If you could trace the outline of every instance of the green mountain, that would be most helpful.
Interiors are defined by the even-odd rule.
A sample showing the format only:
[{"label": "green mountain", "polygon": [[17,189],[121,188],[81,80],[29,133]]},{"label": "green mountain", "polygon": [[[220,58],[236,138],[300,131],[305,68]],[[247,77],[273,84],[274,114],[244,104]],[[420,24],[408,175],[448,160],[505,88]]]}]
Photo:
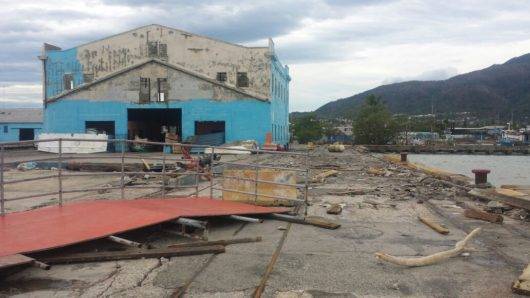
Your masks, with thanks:
[{"label": "green mountain", "polygon": [[327,103],[315,111],[319,118],[351,117],[359,106],[368,95],[373,94],[380,96],[385,101],[392,112],[414,115],[431,113],[432,108],[436,114],[448,114],[460,112],[470,112],[481,119],[494,121],[498,120],[502,121],[510,119],[513,111],[514,119],[527,122],[530,117],[530,54],[526,54],[512,59],[503,64],[493,65],[484,69],[452,77],[446,80],[436,81],[410,81],[384,85],[352,96]]}]

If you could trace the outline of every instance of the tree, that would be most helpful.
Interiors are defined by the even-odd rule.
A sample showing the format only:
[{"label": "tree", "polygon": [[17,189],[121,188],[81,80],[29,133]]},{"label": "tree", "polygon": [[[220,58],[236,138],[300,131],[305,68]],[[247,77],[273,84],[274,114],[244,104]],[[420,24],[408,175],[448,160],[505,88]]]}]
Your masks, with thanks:
[{"label": "tree", "polygon": [[318,119],[312,114],[293,120],[293,125],[294,135],[296,139],[297,139],[299,143],[306,143],[310,141],[317,141],[322,137],[323,133],[323,129],[322,125]]},{"label": "tree", "polygon": [[395,138],[398,132],[398,125],[392,116],[385,104],[381,101],[380,97],[376,97],[375,95],[369,95],[365,100],[358,113],[357,116],[354,120],[353,129],[356,143],[365,144],[386,144]]}]

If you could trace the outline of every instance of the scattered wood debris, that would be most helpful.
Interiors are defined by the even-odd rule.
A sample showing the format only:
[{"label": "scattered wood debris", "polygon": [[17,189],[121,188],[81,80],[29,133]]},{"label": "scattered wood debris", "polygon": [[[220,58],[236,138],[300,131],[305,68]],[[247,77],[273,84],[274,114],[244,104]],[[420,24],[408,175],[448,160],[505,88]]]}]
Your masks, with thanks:
[{"label": "scattered wood debris", "polygon": [[258,237],[241,238],[222,240],[206,241],[202,241],[183,243],[167,245],[171,248],[196,247],[205,246],[221,245],[225,246],[228,245],[245,243],[260,242],[262,241],[262,237],[258,236]]},{"label": "scattered wood debris", "polygon": [[319,183],[317,182],[323,183],[326,179],[327,178],[333,176],[338,176],[336,175],[340,172],[336,170],[329,170],[327,171],[326,171],[316,175],[312,178],[312,182],[315,183]]},{"label": "scattered wood debris", "polygon": [[386,261],[394,264],[412,267],[425,266],[434,264],[458,255],[466,250],[470,250],[466,247],[467,243],[481,231],[481,228],[476,228],[470,233],[462,240],[456,243],[454,248],[450,250],[439,252],[431,255],[419,257],[400,257],[394,256],[384,253],[379,252],[374,254],[377,259]]},{"label": "scattered wood debris", "polygon": [[166,248],[144,249],[134,249],[122,251],[112,251],[83,253],[78,253],[66,255],[46,257],[40,260],[47,264],[61,264],[87,262],[96,262],[122,260],[128,259],[151,258],[159,258],[164,257],[166,258],[178,256],[184,256],[206,254],[216,254],[225,252],[225,247],[222,245],[209,245],[211,246],[189,247]]},{"label": "scattered wood debris", "polygon": [[420,221],[432,229],[441,234],[445,234],[443,235],[449,234],[449,230],[448,229],[433,221],[429,218],[420,215],[418,218]]},{"label": "scattered wood debris", "polygon": [[486,212],[470,204],[465,204],[464,207],[465,208],[464,215],[465,216],[469,218],[477,219],[490,222],[493,223],[499,223],[499,224],[503,222],[503,216],[499,214],[494,214]]},{"label": "scattered wood debris", "polygon": [[387,171],[385,169],[381,168],[370,167],[367,169],[367,173],[371,175],[380,176],[385,176],[387,175]]},{"label": "scattered wood debris", "polygon": [[332,204],[327,208],[326,213],[328,214],[332,214],[336,215],[341,213],[342,211],[342,206],[339,204]]},{"label": "scattered wood debris", "polygon": [[523,272],[519,277],[512,285],[512,291],[515,293],[523,295],[530,296],[530,263],[524,270]]},{"label": "scattered wood debris", "polygon": [[317,216],[308,216],[304,218],[282,214],[274,213],[272,214],[268,215],[274,219],[288,222],[300,224],[311,225],[323,228],[330,229],[338,229],[341,225],[337,223],[331,221],[325,218]]}]

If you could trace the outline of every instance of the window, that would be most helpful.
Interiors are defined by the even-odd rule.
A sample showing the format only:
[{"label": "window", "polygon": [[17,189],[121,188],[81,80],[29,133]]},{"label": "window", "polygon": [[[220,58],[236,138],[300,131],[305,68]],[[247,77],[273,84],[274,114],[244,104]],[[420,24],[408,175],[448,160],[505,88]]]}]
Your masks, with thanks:
[{"label": "window", "polygon": [[158,56],[158,43],[156,42],[148,42],[148,56],[153,58]]},{"label": "window", "polygon": [[6,133],[8,133],[8,127],[6,124],[3,128],[3,132]]},{"label": "window", "polygon": [[247,87],[249,86],[249,82],[248,77],[246,72],[238,72],[237,75],[237,87]]},{"label": "window", "polygon": [[141,103],[146,103],[150,102],[150,78],[140,78],[140,82],[139,101]]},{"label": "window", "polygon": [[158,53],[160,58],[167,58],[167,44],[159,43],[159,53]]},{"label": "window", "polygon": [[222,82],[226,82],[227,80],[227,73],[225,72],[218,72],[217,75],[217,81]]},{"label": "window", "polygon": [[161,102],[162,102],[166,101],[167,93],[168,89],[167,78],[159,78],[157,79],[158,95],[158,101]]},{"label": "window", "polygon": [[72,90],[74,88],[73,75],[71,74],[64,74],[63,76],[64,86],[64,90]]},{"label": "window", "polygon": [[83,74],[83,79],[84,83],[91,83],[94,79],[94,74],[92,73],[87,73]]}]

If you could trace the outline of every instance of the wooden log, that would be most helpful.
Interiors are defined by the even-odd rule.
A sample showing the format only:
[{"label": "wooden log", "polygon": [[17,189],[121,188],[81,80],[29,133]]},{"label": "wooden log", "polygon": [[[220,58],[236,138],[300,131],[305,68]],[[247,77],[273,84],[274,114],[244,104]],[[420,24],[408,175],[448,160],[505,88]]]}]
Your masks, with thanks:
[{"label": "wooden log", "polygon": [[489,213],[479,209],[476,207],[466,203],[465,207],[464,216],[465,216],[469,218],[477,219],[490,222],[493,223],[497,223],[501,224],[503,221],[503,219],[502,215]]},{"label": "wooden log", "polygon": [[273,213],[273,214],[268,215],[274,219],[288,222],[307,225],[311,225],[323,228],[330,229],[338,229],[341,225],[337,223],[331,221],[322,217],[314,216],[308,216],[304,218],[282,214]]},{"label": "wooden log", "polygon": [[338,176],[336,175],[340,172],[336,170],[329,170],[327,171],[326,171],[316,175],[312,178],[312,182],[316,183],[319,182],[324,182],[326,178],[330,177],[331,176]]},{"label": "wooden log", "polygon": [[49,270],[51,266],[48,264],[35,260],[33,260],[32,265],[32,266],[45,270]]},{"label": "wooden log", "polygon": [[172,244],[167,246],[171,248],[196,247],[204,246],[221,245],[225,246],[228,245],[245,243],[260,242],[262,241],[262,237],[251,237],[249,238],[242,238],[232,239],[222,240],[206,241],[192,242],[186,243]]},{"label": "wooden log", "polygon": [[185,256],[207,254],[216,254],[225,252],[225,247],[221,245],[210,245],[212,246],[190,247],[169,248],[143,249],[139,249],[119,251],[84,253],[79,253],[67,255],[45,257],[40,261],[42,261],[48,264],[61,264],[87,262],[97,262],[123,260],[131,259],[150,258],[159,258],[163,257],[167,258],[179,256]]},{"label": "wooden log", "polygon": [[523,272],[519,277],[512,285],[512,291],[515,293],[523,295],[530,296],[530,263],[524,270]]},{"label": "wooden log", "polygon": [[432,229],[441,234],[445,234],[443,235],[449,234],[449,230],[446,228],[435,222],[434,222],[428,218],[423,216],[418,216],[418,219],[423,223]]}]

